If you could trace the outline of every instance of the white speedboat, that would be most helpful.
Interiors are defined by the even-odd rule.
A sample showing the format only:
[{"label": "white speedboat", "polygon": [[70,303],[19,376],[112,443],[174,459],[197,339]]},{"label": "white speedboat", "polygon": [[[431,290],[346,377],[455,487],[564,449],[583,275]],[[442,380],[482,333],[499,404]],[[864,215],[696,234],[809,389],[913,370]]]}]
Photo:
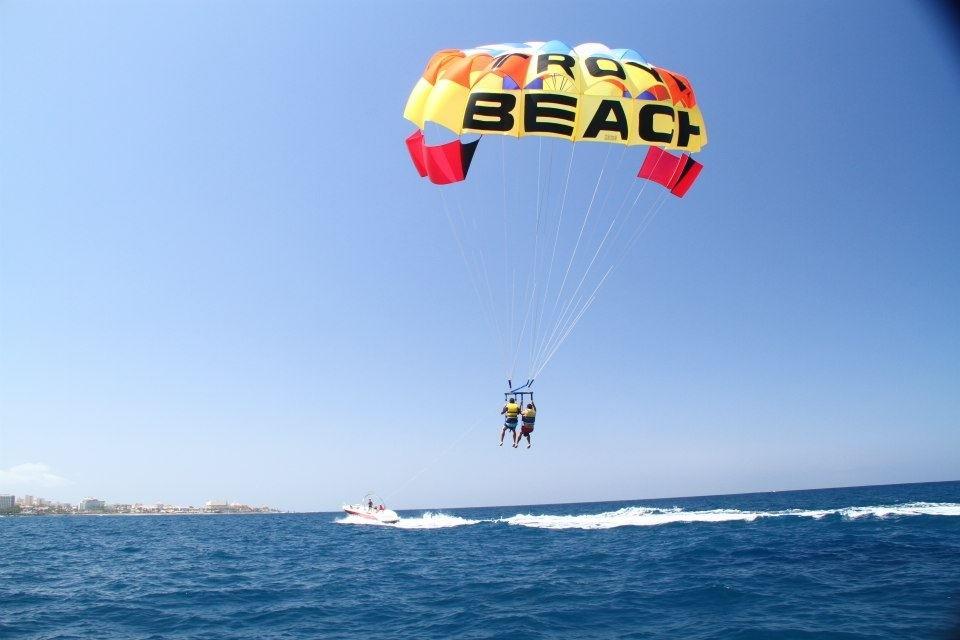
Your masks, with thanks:
[{"label": "white speedboat", "polygon": [[385,507],[383,500],[374,494],[368,493],[359,504],[343,504],[343,511],[349,515],[377,522],[390,524],[398,522],[400,518],[396,512]]}]

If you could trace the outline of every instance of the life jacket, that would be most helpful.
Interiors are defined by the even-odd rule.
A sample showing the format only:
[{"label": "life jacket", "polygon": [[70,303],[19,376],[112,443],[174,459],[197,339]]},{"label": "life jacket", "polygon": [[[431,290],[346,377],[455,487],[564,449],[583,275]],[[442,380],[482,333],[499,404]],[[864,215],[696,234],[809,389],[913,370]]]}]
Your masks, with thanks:
[{"label": "life jacket", "polygon": [[536,410],[531,408],[529,409],[525,409],[522,413],[522,423],[530,425],[534,424],[536,416]]},{"label": "life jacket", "polygon": [[506,411],[505,412],[506,418],[514,420],[519,416],[521,410],[520,406],[515,403],[507,403],[505,406]]}]

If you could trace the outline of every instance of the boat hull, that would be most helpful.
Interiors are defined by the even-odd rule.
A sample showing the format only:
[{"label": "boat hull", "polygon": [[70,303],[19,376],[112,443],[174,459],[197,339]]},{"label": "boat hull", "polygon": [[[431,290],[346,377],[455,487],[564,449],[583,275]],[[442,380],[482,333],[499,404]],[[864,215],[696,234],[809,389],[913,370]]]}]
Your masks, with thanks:
[{"label": "boat hull", "polygon": [[346,514],[372,521],[389,524],[395,523],[399,521],[399,516],[393,511],[388,509],[382,510],[375,509],[371,510],[365,507],[356,505],[344,505],[343,510]]}]

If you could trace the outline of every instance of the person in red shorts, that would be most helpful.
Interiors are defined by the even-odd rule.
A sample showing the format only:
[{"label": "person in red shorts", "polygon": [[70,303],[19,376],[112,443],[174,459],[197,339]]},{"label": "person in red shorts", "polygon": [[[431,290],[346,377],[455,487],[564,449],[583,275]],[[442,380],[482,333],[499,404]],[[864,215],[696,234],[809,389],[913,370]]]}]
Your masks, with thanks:
[{"label": "person in red shorts", "polygon": [[531,448],[532,444],[530,435],[533,431],[536,417],[536,407],[532,402],[527,404],[525,409],[521,412],[521,432],[513,446],[517,447],[522,439],[526,437],[528,443],[527,448]]}]

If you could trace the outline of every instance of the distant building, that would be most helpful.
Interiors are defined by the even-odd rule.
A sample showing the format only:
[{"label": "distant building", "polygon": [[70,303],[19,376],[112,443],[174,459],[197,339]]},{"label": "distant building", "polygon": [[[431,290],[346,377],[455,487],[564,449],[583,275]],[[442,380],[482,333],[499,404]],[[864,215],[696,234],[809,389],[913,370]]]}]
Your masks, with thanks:
[{"label": "distant building", "polygon": [[22,506],[32,507],[33,506],[37,506],[37,501],[35,497],[31,495],[24,495],[22,499],[19,501]]},{"label": "distant building", "polygon": [[251,507],[247,505],[239,503],[230,503],[226,500],[220,501],[207,501],[204,507],[204,511],[212,513],[235,513],[252,511]]},{"label": "distant building", "polygon": [[92,498],[84,498],[79,504],[79,511],[84,512],[88,512],[103,511],[105,507],[105,503],[103,500]]},{"label": "distant building", "polygon": [[14,509],[16,500],[14,495],[0,495],[0,513],[12,512]]}]

